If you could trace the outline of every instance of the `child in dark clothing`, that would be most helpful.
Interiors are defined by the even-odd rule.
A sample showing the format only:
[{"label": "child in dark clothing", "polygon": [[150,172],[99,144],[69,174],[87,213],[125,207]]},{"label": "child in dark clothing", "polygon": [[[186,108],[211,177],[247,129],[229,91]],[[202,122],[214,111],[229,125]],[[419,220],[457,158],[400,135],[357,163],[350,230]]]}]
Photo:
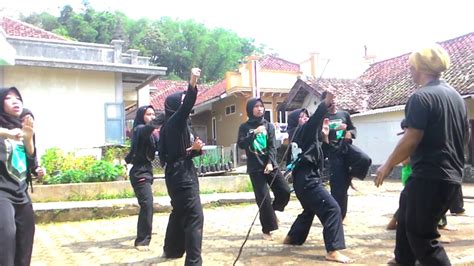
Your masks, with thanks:
[{"label": "child in dark clothing", "polygon": [[[271,231],[278,229],[278,221],[274,210],[283,211],[289,200],[290,196],[290,189],[281,172],[276,161],[275,130],[273,125],[264,119],[264,105],[262,100],[257,98],[252,98],[247,103],[247,110],[248,120],[239,126],[238,138],[237,143],[240,149],[245,149],[247,157],[247,168],[254,190],[256,201],[260,209],[260,221],[262,226],[262,230],[265,239],[271,240]],[[272,204],[268,187],[269,185],[276,197]]]},{"label": "child in dark clothing", "polygon": [[178,92],[168,96],[165,101],[165,123],[160,131],[159,151],[160,161],[165,167],[165,179],[168,192],[171,199],[172,211],[169,218],[164,244],[164,258],[181,258],[186,251],[185,265],[202,265],[201,251],[203,228],[203,212],[200,200],[199,183],[192,159],[195,156],[200,155],[204,144],[199,138],[192,135],[189,126],[188,119],[196,100],[198,91],[196,86],[201,70],[193,67],[187,93]]}]

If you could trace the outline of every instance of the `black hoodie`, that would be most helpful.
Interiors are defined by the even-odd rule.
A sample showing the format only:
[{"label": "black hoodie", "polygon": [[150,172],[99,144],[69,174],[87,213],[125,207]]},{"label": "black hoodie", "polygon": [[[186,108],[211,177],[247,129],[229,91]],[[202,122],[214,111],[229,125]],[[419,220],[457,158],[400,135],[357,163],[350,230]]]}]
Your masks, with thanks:
[{"label": "black hoodie", "polygon": [[[241,124],[239,128],[237,144],[240,148],[245,150],[247,158],[247,173],[258,172],[263,172],[263,171],[268,163],[272,163],[274,169],[278,168],[278,164],[276,159],[275,134],[275,129],[273,125],[264,119],[264,117],[255,117],[253,114],[253,109],[257,102],[261,102],[263,104],[262,100],[258,98],[251,98],[247,103],[246,108],[248,119],[245,123]],[[267,146],[263,154],[254,151],[252,147],[256,137],[254,130],[261,125],[265,126],[267,130]]]},{"label": "black hoodie", "polygon": [[294,110],[288,114],[288,125],[287,130],[289,143],[286,160],[287,164],[291,163],[291,157],[292,153],[291,146],[291,142],[295,142],[298,143],[301,135],[301,126],[299,126],[299,118],[301,113],[305,112],[309,118],[309,113],[307,109],[303,108],[299,108],[299,109]]},{"label": "black hoodie", "polygon": [[[151,125],[154,123],[145,124],[144,117],[147,109],[155,109],[150,105],[148,106],[141,106],[137,111],[133,126],[134,126],[133,131],[131,149],[125,160],[128,163],[134,164],[130,172],[131,181],[135,182],[137,178],[145,178],[148,180],[153,180],[152,161],[154,160],[157,149],[157,138],[152,134],[157,125]],[[157,121],[156,117],[154,121]]]},{"label": "black hoodie", "polygon": [[[0,200],[7,200],[16,204],[25,204],[31,201],[30,200],[27,191],[27,178],[28,164],[27,160],[29,157],[22,142],[12,140],[0,137]],[[14,117],[8,114],[4,110],[4,99],[10,91],[17,93],[22,101],[21,95],[17,89],[13,87],[9,88],[0,88],[0,127],[9,129],[22,128],[20,117]]]},{"label": "black hoodie", "polygon": [[328,110],[326,104],[323,100],[317,108],[315,112],[304,125],[301,126],[299,135],[297,142],[299,147],[302,149],[301,160],[297,167],[305,166],[313,168],[315,172],[320,169],[322,165],[323,156],[322,146],[328,146],[330,145],[320,141],[321,135],[322,124],[325,116]]},{"label": "black hoodie", "polygon": [[160,151],[160,161],[163,166],[166,163],[175,162],[179,160],[193,157],[200,154],[200,152],[193,151],[189,154],[186,150],[194,142],[194,138],[189,127],[189,116],[196,101],[198,92],[197,87],[193,87],[190,84],[181,105],[181,102],[184,92],[175,93],[168,96],[165,101],[165,123],[160,132],[160,139],[159,143]]}]

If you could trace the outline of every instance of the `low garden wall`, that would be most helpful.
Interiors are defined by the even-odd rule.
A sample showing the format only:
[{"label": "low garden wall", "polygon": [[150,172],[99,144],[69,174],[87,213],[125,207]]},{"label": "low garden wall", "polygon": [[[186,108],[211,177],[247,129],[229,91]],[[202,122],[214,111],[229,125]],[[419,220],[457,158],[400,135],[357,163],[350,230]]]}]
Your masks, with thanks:
[{"label": "low garden wall", "polygon": [[[94,183],[79,183],[69,184],[47,185],[34,185],[34,193],[30,193],[33,202],[49,202],[68,201],[87,200],[104,199],[134,197],[132,186],[128,180],[126,181],[100,182]],[[230,192],[249,191],[250,182],[247,174],[240,175],[218,176],[199,177],[201,193],[226,192]],[[152,188],[155,196],[160,196],[167,195],[166,185],[163,178],[155,179]]]}]

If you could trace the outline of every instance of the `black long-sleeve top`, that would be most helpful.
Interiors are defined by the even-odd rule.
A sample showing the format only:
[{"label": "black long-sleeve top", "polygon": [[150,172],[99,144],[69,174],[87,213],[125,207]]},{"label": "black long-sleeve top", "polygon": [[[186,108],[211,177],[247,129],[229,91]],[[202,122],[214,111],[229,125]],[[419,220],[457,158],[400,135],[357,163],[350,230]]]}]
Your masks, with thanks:
[{"label": "black long-sleeve top", "polygon": [[154,126],[141,124],[135,127],[133,133],[132,139],[134,143],[131,144],[136,147],[132,147],[134,150],[134,154],[133,158],[131,162],[134,165],[130,171],[131,178],[145,178],[148,180],[153,180],[153,169],[152,162],[155,157],[155,152],[157,149],[157,140],[152,134],[155,128]]},{"label": "black long-sleeve top", "polygon": [[[327,118],[331,121],[340,120],[341,122],[346,124],[346,130],[341,134],[343,134],[342,139],[344,138],[344,134],[347,132],[351,133],[353,139],[357,138],[356,137],[357,132],[356,128],[353,124],[349,113],[345,111],[338,111],[334,114],[328,113],[324,117]],[[333,129],[330,129],[329,136],[329,141],[333,147],[338,147],[340,143],[341,139],[337,139],[336,135],[337,131]]]},{"label": "black long-sleeve top", "polygon": [[258,172],[263,172],[263,171],[268,163],[272,164],[274,169],[278,168],[278,162],[277,164],[276,153],[277,155],[275,144],[276,140],[275,135],[275,129],[273,125],[264,119],[261,125],[266,126],[267,132],[267,145],[266,152],[263,154],[252,151],[250,147],[255,139],[256,135],[253,131],[261,124],[257,125],[246,122],[240,125],[239,130],[237,143],[240,148],[245,150],[247,158],[247,173]]},{"label": "black long-sleeve top", "polygon": [[[168,117],[160,132],[160,140],[161,144],[160,157],[162,164],[166,163],[175,162],[182,159],[191,158],[200,154],[200,152],[193,151],[189,153],[185,150],[192,145],[192,137],[188,127],[188,119],[197,98],[198,89],[189,85],[182,104],[176,103],[179,107],[175,112],[171,114],[166,110]],[[176,98],[175,101],[181,101],[181,99]]]},{"label": "black long-sleeve top", "polygon": [[329,145],[325,143],[320,141],[322,125],[325,116],[327,112],[327,107],[326,102],[322,101],[317,108],[315,112],[309,119],[301,128],[301,137],[299,138],[298,145],[302,150],[301,159],[300,163],[297,166],[309,165],[315,169],[319,169],[323,158],[323,153],[322,149],[324,149]]}]

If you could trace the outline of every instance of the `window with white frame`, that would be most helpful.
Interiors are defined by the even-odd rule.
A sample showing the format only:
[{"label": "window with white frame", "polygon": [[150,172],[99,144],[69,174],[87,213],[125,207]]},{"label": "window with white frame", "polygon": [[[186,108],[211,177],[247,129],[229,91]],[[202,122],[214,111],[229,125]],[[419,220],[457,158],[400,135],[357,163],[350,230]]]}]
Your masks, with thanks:
[{"label": "window with white frame", "polygon": [[234,103],[233,105],[227,106],[226,106],[225,110],[225,114],[227,115],[231,115],[235,113],[236,111],[236,107]]}]

